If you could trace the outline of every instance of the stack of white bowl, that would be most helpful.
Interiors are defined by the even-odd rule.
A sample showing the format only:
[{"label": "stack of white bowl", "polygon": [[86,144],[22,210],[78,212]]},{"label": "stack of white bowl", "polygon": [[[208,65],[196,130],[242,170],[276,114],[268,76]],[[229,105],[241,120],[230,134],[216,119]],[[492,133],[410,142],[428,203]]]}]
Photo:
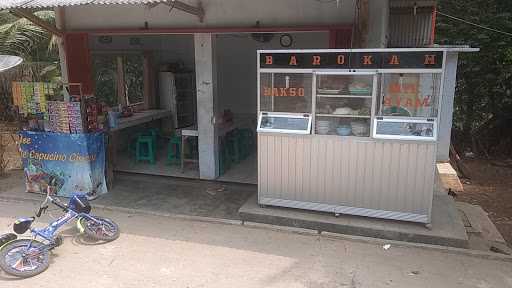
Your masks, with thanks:
[{"label": "stack of white bowl", "polygon": [[316,120],[316,133],[319,134],[328,134],[331,129],[331,122],[328,120]]},{"label": "stack of white bowl", "polygon": [[367,136],[369,133],[369,125],[367,122],[359,121],[354,121],[349,124],[351,124],[352,132],[355,136]]}]

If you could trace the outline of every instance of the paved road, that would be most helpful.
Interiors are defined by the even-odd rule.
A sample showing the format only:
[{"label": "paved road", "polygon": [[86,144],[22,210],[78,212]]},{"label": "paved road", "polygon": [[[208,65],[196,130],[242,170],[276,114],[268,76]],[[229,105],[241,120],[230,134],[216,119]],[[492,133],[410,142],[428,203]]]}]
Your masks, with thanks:
[{"label": "paved road", "polygon": [[[512,263],[490,260],[485,260],[470,256],[450,254],[417,248],[392,247],[385,251],[381,245],[328,238],[323,236],[298,234],[244,226],[200,222],[153,216],[106,211],[96,211],[100,214],[113,218],[119,223],[124,233],[117,241],[102,245],[83,245],[75,235],[76,231],[71,227],[63,231],[66,236],[64,245],[54,251],[50,268],[44,273],[31,279],[14,280],[0,271],[0,288],[21,287],[67,287],[92,287],[96,288],[131,287],[293,287],[448,287],[512,287]],[[0,202],[0,231],[8,232],[14,215],[31,215],[37,206],[28,202]]]}]

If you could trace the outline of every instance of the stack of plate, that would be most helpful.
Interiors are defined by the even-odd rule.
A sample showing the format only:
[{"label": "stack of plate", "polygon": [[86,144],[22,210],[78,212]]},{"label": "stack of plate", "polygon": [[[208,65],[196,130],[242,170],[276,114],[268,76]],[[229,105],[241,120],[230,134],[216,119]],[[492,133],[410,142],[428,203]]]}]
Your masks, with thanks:
[{"label": "stack of plate", "polygon": [[351,124],[352,132],[355,136],[368,136],[369,132],[369,125],[367,122],[359,121],[354,121],[349,124]]},{"label": "stack of plate", "polygon": [[367,88],[349,88],[349,91],[351,95],[370,95],[370,90]]},{"label": "stack of plate", "polygon": [[328,120],[317,120],[316,123],[316,133],[319,134],[328,134],[330,130],[331,126],[330,121]]}]

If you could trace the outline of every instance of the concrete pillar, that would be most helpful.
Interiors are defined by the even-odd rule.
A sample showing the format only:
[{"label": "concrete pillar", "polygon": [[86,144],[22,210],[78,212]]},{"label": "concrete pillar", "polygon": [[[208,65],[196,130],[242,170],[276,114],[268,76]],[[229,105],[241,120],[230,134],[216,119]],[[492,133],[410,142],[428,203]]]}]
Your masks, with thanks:
[{"label": "concrete pillar", "polygon": [[208,33],[194,34],[196,83],[197,91],[197,116],[199,140],[199,162],[200,178],[210,180],[216,178],[218,174],[217,161],[217,146],[218,148],[217,137],[215,136],[214,113],[214,89],[214,81],[215,77],[214,68],[214,47],[213,35]]},{"label": "concrete pillar", "polygon": [[368,40],[367,44],[368,48],[383,48],[387,47],[388,30],[389,14],[389,0],[381,0],[375,1],[369,1],[368,30]]},{"label": "concrete pillar", "polygon": [[443,89],[439,114],[437,156],[437,161],[449,161],[449,150],[451,138],[451,132],[453,119],[454,101],[456,81],[458,54],[457,52],[445,52],[447,53],[443,83]]}]

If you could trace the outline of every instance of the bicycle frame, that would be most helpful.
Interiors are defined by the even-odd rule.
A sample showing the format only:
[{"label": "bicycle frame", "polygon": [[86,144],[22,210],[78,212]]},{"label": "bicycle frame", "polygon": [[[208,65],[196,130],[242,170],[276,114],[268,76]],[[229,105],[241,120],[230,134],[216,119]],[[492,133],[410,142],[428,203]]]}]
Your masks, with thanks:
[{"label": "bicycle frame", "polygon": [[[49,250],[57,246],[55,242],[55,235],[60,228],[70,222],[76,219],[83,218],[94,221],[95,222],[99,222],[93,217],[87,213],[79,213],[67,207],[60,203],[60,201],[56,200],[47,194],[47,198],[46,198],[44,203],[49,202],[63,209],[66,213],[54,221],[50,223],[44,228],[30,228],[32,236],[32,240],[35,240],[39,237],[49,242],[49,243],[44,246],[45,250]],[[33,241],[30,241],[27,247],[27,252],[31,247]]]},{"label": "bicycle frame", "polygon": [[33,235],[34,239],[38,236],[48,241],[52,242],[57,231],[63,226],[71,221],[81,217],[86,218],[90,220],[97,221],[88,214],[82,213],[77,213],[73,210],[69,210],[68,212],[56,220],[52,222],[46,227],[41,229],[35,228],[30,229]]}]

